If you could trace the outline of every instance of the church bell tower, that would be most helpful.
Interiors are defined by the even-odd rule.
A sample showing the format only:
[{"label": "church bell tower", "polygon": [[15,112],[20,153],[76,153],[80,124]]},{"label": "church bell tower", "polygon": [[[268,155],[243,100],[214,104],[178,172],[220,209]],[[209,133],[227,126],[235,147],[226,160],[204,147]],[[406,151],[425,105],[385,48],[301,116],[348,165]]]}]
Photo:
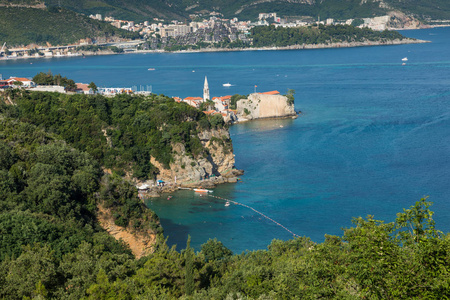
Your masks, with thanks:
[{"label": "church bell tower", "polygon": [[203,93],[203,101],[211,100],[210,99],[210,95],[208,83],[206,75],[205,78]]}]

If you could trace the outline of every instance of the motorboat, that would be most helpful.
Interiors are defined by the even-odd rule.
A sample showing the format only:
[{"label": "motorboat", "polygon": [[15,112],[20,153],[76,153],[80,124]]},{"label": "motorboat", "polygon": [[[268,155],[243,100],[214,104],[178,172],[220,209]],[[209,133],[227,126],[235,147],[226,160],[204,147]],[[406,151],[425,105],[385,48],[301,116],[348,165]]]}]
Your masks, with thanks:
[{"label": "motorboat", "polygon": [[223,87],[230,87],[233,86],[229,83],[225,83],[224,82]]},{"label": "motorboat", "polygon": [[211,190],[203,189],[193,189],[195,192],[200,193],[212,193],[212,192]]},{"label": "motorboat", "polygon": [[402,58],[402,61],[408,61],[408,59],[409,58],[406,57]]},{"label": "motorboat", "polygon": [[149,71],[154,71],[156,69],[154,68],[148,68]]},{"label": "motorboat", "polygon": [[228,200],[225,204],[225,208],[226,207],[230,206],[230,202]]}]

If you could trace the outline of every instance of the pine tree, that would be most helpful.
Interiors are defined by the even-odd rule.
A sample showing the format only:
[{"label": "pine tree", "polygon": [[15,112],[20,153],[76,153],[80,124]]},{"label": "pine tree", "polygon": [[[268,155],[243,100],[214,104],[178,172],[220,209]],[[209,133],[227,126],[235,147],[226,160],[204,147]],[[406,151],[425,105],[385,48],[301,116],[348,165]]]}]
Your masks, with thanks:
[{"label": "pine tree", "polygon": [[193,251],[190,245],[191,238],[192,237],[188,236],[187,244],[185,252],[184,251],[185,257],[185,291],[186,295],[192,295],[194,291],[195,286],[194,285],[194,277],[193,256]]}]

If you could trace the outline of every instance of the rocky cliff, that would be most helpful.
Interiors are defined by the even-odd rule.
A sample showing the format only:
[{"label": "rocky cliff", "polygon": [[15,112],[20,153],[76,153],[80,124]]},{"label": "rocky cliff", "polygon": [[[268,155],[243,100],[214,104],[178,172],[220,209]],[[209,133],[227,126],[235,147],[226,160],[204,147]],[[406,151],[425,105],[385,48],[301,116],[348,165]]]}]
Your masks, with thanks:
[{"label": "rocky cliff", "polygon": [[404,13],[397,11],[392,11],[388,13],[389,17],[389,20],[387,24],[388,28],[395,29],[417,29],[430,27],[425,25],[413,16],[411,15],[407,15]]},{"label": "rocky cliff", "polygon": [[127,228],[122,227],[115,224],[113,216],[111,210],[106,208],[103,205],[99,204],[97,205],[98,211],[98,219],[100,226],[104,229],[117,240],[121,240],[128,245],[130,249],[137,259],[147,255],[153,252],[155,243],[157,237],[155,232],[151,230],[137,232],[136,228],[132,228],[132,226],[128,226]]},{"label": "rocky cliff", "polygon": [[239,100],[237,103],[237,117],[239,122],[256,119],[267,118],[280,118],[287,117],[296,116],[296,114],[293,101],[290,101],[287,97],[278,94],[276,95],[253,93],[248,96],[248,99]]},{"label": "rocky cliff", "polygon": [[[212,129],[199,132],[198,136],[205,150],[204,153],[195,157],[187,153],[185,144],[180,143],[176,143],[172,145],[174,159],[170,164],[170,168],[166,168],[152,157],[150,162],[159,169],[159,173],[158,177],[168,183],[169,187],[182,186],[204,186],[206,182],[211,184],[220,183],[218,178],[234,178],[237,174],[234,165],[235,161],[229,132],[227,128]],[[224,180],[221,182],[228,182],[228,180]]]}]

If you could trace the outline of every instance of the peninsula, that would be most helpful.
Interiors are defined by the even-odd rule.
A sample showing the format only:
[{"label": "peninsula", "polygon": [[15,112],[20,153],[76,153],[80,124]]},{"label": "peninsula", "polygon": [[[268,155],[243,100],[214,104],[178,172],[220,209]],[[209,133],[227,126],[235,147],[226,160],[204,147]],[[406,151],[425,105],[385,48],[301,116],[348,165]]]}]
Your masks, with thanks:
[{"label": "peninsula", "polygon": [[[41,72],[32,79],[16,77],[0,81],[4,103],[20,108],[21,114],[20,118],[30,120],[47,128],[61,136],[77,149],[87,152],[99,159],[105,173],[112,175],[117,174],[133,182],[140,189],[142,197],[155,197],[164,192],[171,192],[181,187],[188,188],[211,188],[218,184],[237,181],[243,171],[236,169],[232,143],[228,129],[229,124],[264,118],[280,118],[291,117],[296,118],[297,114],[294,109],[294,90],[288,90],[286,95],[282,95],[277,91],[255,93],[246,96],[242,95],[211,97],[206,76],[203,88],[203,97],[171,98],[160,95],[135,93],[131,90],[117,90],[114,96],[98,89],[94,83],[88,84],[77,83],[65,77]],[[45,111],[38,112],[30,108],[38,106],[48,107]],[[53,90],[57,93],[40,92]],[[53,86],[58,83],[63,86]]]}]

